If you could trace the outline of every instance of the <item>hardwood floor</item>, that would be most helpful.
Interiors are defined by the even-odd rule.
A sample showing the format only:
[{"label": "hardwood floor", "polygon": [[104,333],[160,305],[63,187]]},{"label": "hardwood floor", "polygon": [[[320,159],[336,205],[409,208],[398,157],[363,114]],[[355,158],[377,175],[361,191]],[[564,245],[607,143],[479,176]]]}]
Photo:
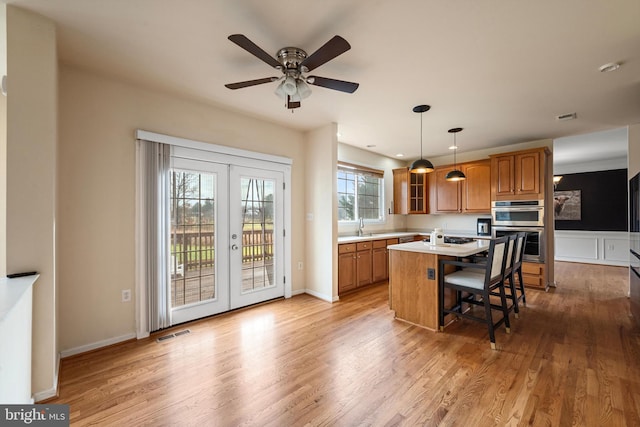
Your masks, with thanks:
[{"label": "hardwood floor", "polygon": [[189,327],[191,333],[160,342],[153,339],[131,342],[62,360],[59,398],[48,403],[69,403],[72,425],[279,426],[439,425],[444,426],[640,426],[640,332],[630,316],[627,296],[628,272],[627,268],[565,263],[556,263],[557,288],[546,293],[530,289],[519,319],[512,319],[512,334],[506,334],[503,326],[496,333],[498,351],[491,351],[485,325],[465,320],[455,322],[442,333],[434,333],[393,319],[393,312],[389,310],[386,284],[349,294],[334,305],[303,295],[175,328],[176,332]]}]

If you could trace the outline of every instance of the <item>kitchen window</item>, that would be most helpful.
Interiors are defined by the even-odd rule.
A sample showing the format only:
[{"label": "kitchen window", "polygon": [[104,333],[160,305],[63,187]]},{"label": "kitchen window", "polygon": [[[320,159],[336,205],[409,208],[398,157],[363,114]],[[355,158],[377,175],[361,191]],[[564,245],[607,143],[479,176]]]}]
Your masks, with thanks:
[{"label": "kitchen window", "polygon": [[383,220],[384,207],[383,194],[384,184],[383,171],[341,162],[338,165],[337,177],[338,215],[338,220],[342,222],[350,222],[359,221],[361,217],[367,222],[377,222]]}]

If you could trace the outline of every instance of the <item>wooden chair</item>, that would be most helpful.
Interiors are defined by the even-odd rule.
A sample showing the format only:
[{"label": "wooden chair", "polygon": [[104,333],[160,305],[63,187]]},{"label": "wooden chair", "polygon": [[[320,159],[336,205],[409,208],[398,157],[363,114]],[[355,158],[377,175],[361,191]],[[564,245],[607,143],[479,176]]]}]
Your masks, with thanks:
[{"label": "wooden chair", "polygon": [[[491,348],[495,350],[495,329],[505,322],[506,332],[510,333],[510,327],[504,282],[504,271],[507,259],[507,251],[509,238],[505,236],[491,240],[488,252],[487,262],[482,264],[478,263],[440,259],[439,268],[439,330],[444,331],[444,319],[446,314],[453,314],[459,317],[486,323],[488,328]],[[445,289],[453,289],[457,294],[455,305],[449,308],[445,307]],[[484,318],[469,313],[472,305],[484,306]],[[500,297],[500,305],[491,303],[490,297],[495,291]],[[493,321],[492,310],[502,311],[502,316],[497,322]],[[448,264],[460,269],[452,273],[445,275],[445,268]],[[463,309],[463,304],[469,305]]]},{"label": "wooden chair", "polygon": [[[508,236],[508,246],[504,277],[506,286],[507,279],[510,293],[506,294],[507,299],[512,302],[508,307],[509,312],[514,311],[514,317],[519,318],[520,301],[522,300],[522,306],[526,306],[526,300],[523,282],[522,281],[522,261],[524,253],[524,247],[526,239],[526,232],[518,232]],[[494,291],[490,295],[499,296],[498,292]],[[519,280],[516,283],[516,274]],[[476,274],[481,274],[476,270]]]},{"label": "wooden chair", "polygon": [[[522,274],[522,265],[527,234],[525,231],[517,233],[517,236],[513,264],[511,271],[511,273],[508,278],[511,286],[511,293],[515,296],[514,303],[518,308],[520,299],[524,307],[526,307],[526,298]],[[518,286],[515,280],[517,274],[518,281]],[[519,291],[519,296],[517,293]],[[518,312],[516,308],[516,313]]]},{"label": "wooden chair", "polygon": [[[508,312],[514,311],[515,318],[519,318],[519,309],[515,286],[513,278],[514,270],[514,263],[517,250],[517,245],[518,233],[515,233],[507,236],[507,251],[504,270],[504,285],[506,288],[506,280],[509,279],[509,287],[510,293],[506,295],[506,299],[511,300],[511,304],[507,306]],[[500,293],[495,290],[490,295],[500,296]],[[476,270],[476,274],[478,274],[478,270]]]}]

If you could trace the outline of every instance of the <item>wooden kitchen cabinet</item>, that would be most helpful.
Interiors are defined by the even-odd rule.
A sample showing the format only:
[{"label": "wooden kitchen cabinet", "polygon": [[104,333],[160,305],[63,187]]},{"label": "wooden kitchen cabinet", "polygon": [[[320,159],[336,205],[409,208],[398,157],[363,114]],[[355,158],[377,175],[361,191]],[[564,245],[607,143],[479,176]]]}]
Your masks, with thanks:
[{"label": "wooden kitchen cabinet", "polygon": [[491,156],[491,200],[535,200],[544,199],[546,161],[548,148],[535,149],[496,155]]},{"label": "wooden kitchen cabinet", "polygon": [[491,160],[486,160],[458,164],[457,168],[465,174],[466,180],[457,182],[445,181],[446,174],[455,169],[453,165],[437,167],[433,173],[434,178],[430,182],[430,212],[435,213],[489,213],[491,205]]},{"label": "wooden kitchen cabinet", "polygon": [[369,241],[365,242],[359,242],[356,244],[357,248],[356,255],[356,278],[357,276],[356,285],[357,287],[364,286],[372,283],[372,242]]},{"label": "wooden kitchen cabinet", "polygon": [[389,253],[387,246],[400,243],[398,238],[392,238],[394,239],[377,240],[373,241],[372,258],[372,282],[376,283],[387,280],[389,277]]},{"label": "wooden kitchen cabinet", "polygon": [[450,166],[436,167],[432,174],[433,178],[430,182],[430,213],[457,213],[461,212],[461,203],[460,186],[459,182],[446,181],[445,176],[451,171],[455,169],[451,164]]},{"label": "wooden kitchen cabinet", "polygon": [[353,243],[344,243],[338,245],[338,293],[341,294],[374,283],[381,282],[387,280],[389,276],[388,263],[388,253],[387,246],[400,243],[398,238],[383,239]]},{"label": "wooden kitchen cabinet", "polygon": [[338,294],[343,293],[355,289],[357,285],[356,279],[357,279],[356,273],[357,269],[356,260],[356,243],[352,243],[348,244],[338,244]]},{"label": "wooden kitchen cabinet", "polygon": [[421,174],[411,173],[408,168],[393,169],[394,189],[394,214],[423,214],[427,213],[427,183],[428,181],[427,174]]},{"label": "wooden kitchen cabinet", "polygon": [[386,240],[377,240],[373,241],[372,258],[372,278],[373,282],[379,282],[388,279],[388,257],[386,248],[387,244]]},{"label": "wooden kitchen cabinet", "polygon": [[545,271],[545,264],[538,263],[522,262],[522,272],[523,280],[525,287],[547,290]]},{"label": "wooden kitchen cabinet", "polygon": [[468,213],[490,213],[491,207],[491,161],[488,159],[482,161],[466,163],[462,165],[462,170],[466,177],[466,180],[462,181],[461,186],[462,211]]}]

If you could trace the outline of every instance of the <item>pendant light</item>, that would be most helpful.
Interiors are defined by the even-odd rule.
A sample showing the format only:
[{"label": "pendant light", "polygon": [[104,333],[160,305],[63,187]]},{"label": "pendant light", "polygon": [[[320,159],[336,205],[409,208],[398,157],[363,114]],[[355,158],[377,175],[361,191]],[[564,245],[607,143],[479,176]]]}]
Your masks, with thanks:
[{"label": "pendant light", "polygon": [[433,165],[428,159],[423,159],[422,146],[423,146],[422,141],[423,132],[422,119],[422,114],[430,109],[430,105],[419,105],[413,108],[413,112],[420,113],[420,121],[421,125],[420,130],[420,159],[413,162],[409,170],[414,173],[431,173],[434,169]]},{"label": "pendant light", "polygon": [[461,181],[467,179],[463,172],[457,169],[456,156],[457,147],[456,142],[456,134],[464,129],[460,128],[453,128],[448,130],[449,133],[453,133],[454,137],[454,143],[452,148],[454,151],[454,169],[446,174],[445,180],[450,181]]}]

